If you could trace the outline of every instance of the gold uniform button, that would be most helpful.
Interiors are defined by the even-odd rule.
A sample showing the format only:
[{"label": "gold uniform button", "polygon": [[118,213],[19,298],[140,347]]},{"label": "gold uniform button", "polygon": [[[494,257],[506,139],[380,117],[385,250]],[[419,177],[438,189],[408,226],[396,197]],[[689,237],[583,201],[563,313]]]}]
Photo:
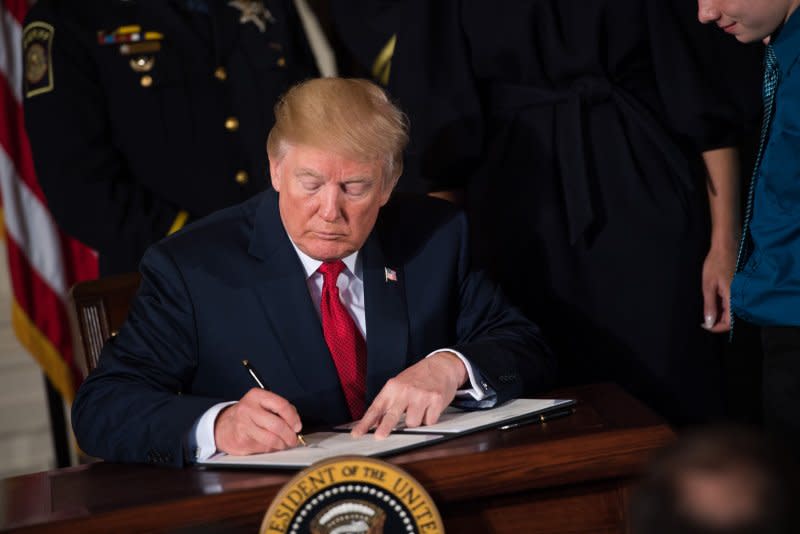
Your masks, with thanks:
[{"label": "gold uniform button", "polygon": [[214,73],[214,77],[219,80],[222,81],[226,80],[227,76],[227,72],[225,68],[221,66],[220,66],[215,69]]},{"label": "gold uniform button", "polygon": [[284,57],[280,57],[277,61],[277,65],[282,68],[286,66],[286,60]]},{"label": "gold uniform button", "polygon": [[229,131],[234,131],[238,130],[239,124],[239,120],[235,117],[228,117],[225,121],[225,128]]},{"label": "gold uniform button", "polygon": [[141,86],[146,88],[151,86],[153,82],[153,80],[151,76],[147,75],[143,76],[142,76],[140,80],[140,84]]},{"label": "gold uniform button", "polygon": [[249,180],[249,176],[247,172],[245,171],[240,171],[236,173],[235,178],[236,183],[243,185],[247,184]]}]

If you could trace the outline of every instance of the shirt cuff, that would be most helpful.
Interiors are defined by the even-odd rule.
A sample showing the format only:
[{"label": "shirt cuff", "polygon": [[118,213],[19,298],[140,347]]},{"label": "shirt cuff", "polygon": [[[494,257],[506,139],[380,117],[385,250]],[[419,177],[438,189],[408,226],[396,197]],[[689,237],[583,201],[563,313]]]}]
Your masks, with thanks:
[{"label": "shirt cuff", "polygon": [[189,434],[189,450],[192,451],[191,461],[200,461],[208,459],[217,452],[214,436],[215,421],[221,410],[237,402],[238,401],[231,401],[216,404],[207,410],[197,421]]},{"label": "shirt cuff", "polygon": [[452,349],[444,348],[433,351],[426,356],[426,358],[438,352],[448,352],[458,357],[465,366],[469,379],[471,388],[459,389],[456,393],[456,399],[455,403],[467,407],[478,407],[482,408],[495,406],[496,402],[496,393],[494,389],[490,387],[478,370],[474,369],[469,360],[461,353]]}]

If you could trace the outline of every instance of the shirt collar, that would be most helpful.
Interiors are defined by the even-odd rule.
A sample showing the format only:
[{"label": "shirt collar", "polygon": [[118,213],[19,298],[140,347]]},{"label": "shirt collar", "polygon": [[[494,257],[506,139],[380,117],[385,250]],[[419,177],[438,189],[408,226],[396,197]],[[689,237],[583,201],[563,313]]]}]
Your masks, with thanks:
[{"label": "shirt collar", "polygon": [[788,76],[789,71],[797,59],[800,54],[800,9],[797,9],[789,18],[772,41],[772,45],[775,52],[780,70],[783,77]]},{"label": "shirt collar", "polygon": [[[316,273],[318,269],[323,262],[310,257],[299,249],[299,247],[289,238],[304,268],[307,279]],[[349,271],[360,280],[361,278],[359,256],[360,258],[360,251],[357,251],[341,259]]]}]

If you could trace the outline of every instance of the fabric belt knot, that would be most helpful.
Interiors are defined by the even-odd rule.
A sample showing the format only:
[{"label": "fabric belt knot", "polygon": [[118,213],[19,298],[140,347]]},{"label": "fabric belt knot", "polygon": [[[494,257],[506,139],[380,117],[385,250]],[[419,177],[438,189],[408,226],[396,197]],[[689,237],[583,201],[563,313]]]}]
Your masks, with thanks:
[{"label": "fabric belt knot", "polygon": [[336,368],[349,410],[353,420],[360,419],[365,412],[366,394],[366,343],[349,312],[341,301],[337,284],[338,277],[345,268],[345,264],[340,260],[331,262],[325,262],[317,269],[323,276],[323,286],[320,304],[323,334]]},{"label": "fabric belt knot", "polygon": [[597,77],[583,77],[576,80],[573,84],[570,90],[574,95],[579,98],[581,102],[588,104],[598,104],[609,100],[613,94],[614,88],[607,78]]},{"label": "fabric belt knot", "polygon": [[[591,191],[589,148],[591,140],[587,134],[587,118],[592,107],[607,101],[612,101],[621,115],[640,128],[642,132],[661,153],[667,165],[672,168],[677,190],[694,190],[688,161],[669,134],[658,126],[659,122],[652,117],[650,112],[634,96],[605,76],[584,76],[574,80],[568,86],[548,88],[509,83],[497,83],[490,88],[489,97],[491,112],[509,119],[509,127],[504,131],[507,137],[514,128],[516,121],[524,116],[525,111],[542,106],[552,106],[555,112],[554,125],[554,134],[567,221],[568,238],[571,244],[576,244],[596,219],[598,209],[593,203]],[[501,146],[508,143],[508,137],[502,139]]]}]

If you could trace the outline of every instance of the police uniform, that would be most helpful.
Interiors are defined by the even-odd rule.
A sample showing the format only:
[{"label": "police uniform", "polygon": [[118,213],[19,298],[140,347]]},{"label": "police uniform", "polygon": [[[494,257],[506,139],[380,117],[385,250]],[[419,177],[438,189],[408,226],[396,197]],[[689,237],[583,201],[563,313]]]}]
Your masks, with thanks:
[{"label": "police uniform", "polygon": [[23,38],[25,69],[23,90],[26,126],[32,146],[38,179],[54,217],[65,231],[99,251],[101,275],[135,270],[146,247],[190,221],[250,197],[268,186],[265,141],[273,122],[273,103],[293,83],[316,75],[313,57],[291,0],[95,0],[78,2],[39,0],[28,13]]}]

